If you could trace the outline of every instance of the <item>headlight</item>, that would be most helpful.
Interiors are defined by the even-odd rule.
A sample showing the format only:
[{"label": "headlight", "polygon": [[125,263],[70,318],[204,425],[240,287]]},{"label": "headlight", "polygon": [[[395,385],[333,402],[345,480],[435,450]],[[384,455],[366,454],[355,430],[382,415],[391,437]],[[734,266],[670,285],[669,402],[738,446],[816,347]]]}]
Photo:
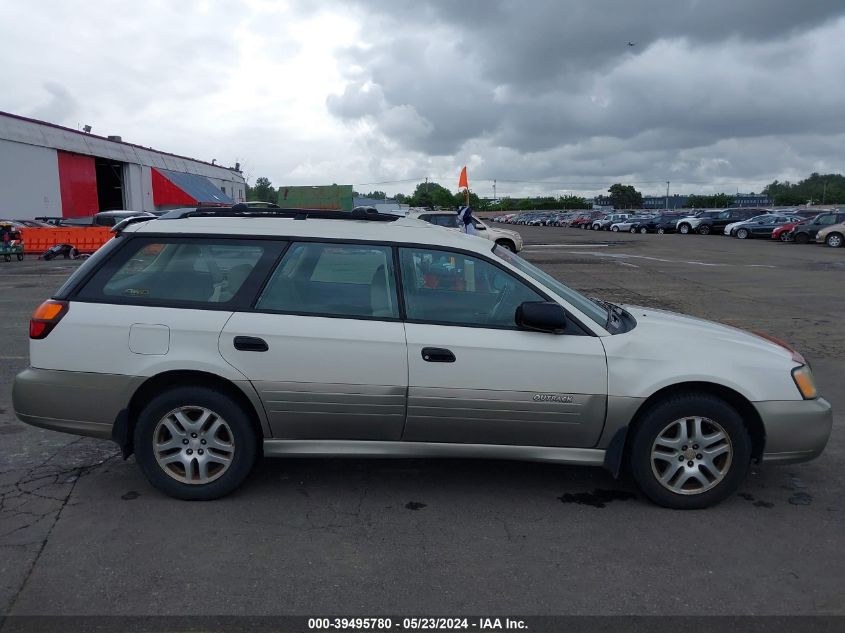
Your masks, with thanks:
[{"label": "headlight", "polygon": [[792,377],[799,391],[804,399],[815,399],[818,395],[813,375],[811,369],[806,365],[802,365],[792,370]]}]

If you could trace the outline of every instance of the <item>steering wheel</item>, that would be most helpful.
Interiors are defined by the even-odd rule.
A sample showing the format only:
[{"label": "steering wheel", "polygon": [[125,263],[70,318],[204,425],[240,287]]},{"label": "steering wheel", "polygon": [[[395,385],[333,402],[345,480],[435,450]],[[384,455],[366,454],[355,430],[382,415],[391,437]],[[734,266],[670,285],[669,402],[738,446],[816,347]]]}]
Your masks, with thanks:
[{"label": "steering wheel", "polygon": [[490,312],[490,317],[488,321],[494,323],[498,321],[501,315],[499,313],[505,303],[506,298],[510,295],[513,285],[507,282],[500,292],[498,298],[494,304]]}]

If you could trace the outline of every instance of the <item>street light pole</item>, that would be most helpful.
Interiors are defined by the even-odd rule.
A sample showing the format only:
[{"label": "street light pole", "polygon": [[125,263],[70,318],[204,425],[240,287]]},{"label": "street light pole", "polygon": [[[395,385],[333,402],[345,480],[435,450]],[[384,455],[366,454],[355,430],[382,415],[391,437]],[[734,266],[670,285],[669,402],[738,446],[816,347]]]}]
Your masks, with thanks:
[{"label": "street light pole", "polygon": [[666,181],[667,186],[666,195],[665,209],[668,213],[669,205],[669,191],[670,181]]}]

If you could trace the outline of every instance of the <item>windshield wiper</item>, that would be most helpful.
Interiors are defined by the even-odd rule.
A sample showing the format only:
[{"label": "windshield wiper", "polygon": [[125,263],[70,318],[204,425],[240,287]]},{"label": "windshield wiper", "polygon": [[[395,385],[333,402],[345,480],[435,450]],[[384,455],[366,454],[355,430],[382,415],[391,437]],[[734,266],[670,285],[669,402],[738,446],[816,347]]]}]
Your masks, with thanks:
[{"label": "windshield wiper", "polygon": [[608,313],[608,317],[605,324],[605,329],[610,330],[610,325],[621,325],[624,314],[624,310],[620,307],[612,303],[592,296],[590,299],[606,308]]}]

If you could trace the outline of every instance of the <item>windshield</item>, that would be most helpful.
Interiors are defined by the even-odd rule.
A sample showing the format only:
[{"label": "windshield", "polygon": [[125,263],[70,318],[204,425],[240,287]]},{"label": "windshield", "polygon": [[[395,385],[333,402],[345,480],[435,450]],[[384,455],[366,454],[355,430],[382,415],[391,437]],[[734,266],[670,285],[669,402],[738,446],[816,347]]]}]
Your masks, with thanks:
[{"label": "windshield", "polygon": [[493,248],[493,253],[519,270],[544,286],[562,298],[604,328],[607,324],[609,315],[607,309],[592,300],[563,284],[545,272],[508,250],[498,245]]}]

